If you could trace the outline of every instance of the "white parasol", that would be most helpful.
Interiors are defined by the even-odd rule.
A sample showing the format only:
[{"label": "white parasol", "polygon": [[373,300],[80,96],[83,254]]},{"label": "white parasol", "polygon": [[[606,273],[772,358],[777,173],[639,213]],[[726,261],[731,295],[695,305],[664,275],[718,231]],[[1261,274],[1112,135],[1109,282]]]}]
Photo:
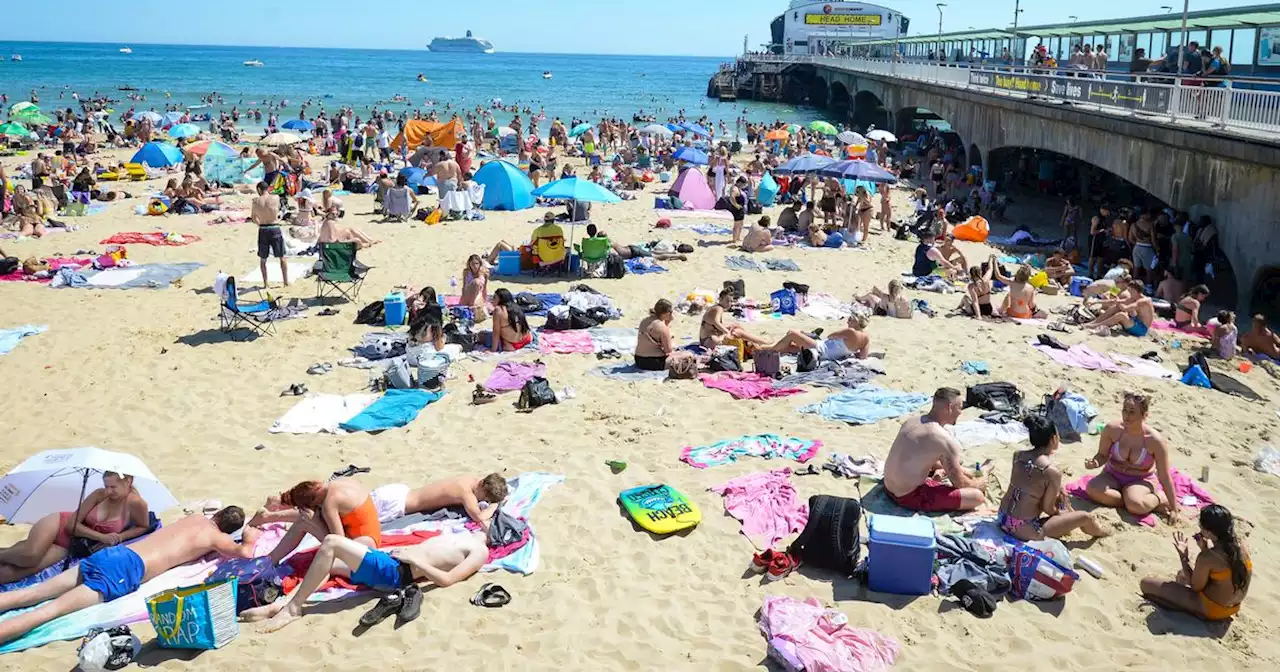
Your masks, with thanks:
[{"label": "white parasol", "polygon": [[284,132],[278,132],[266,136],[260,142],[260,144],[271,146],[284,146],[296,144],[302,142],[302,138],[292,133]]},{"label": "white parasol", "polygon": [[72,502],[76,502],[76,510],[87,492],[103,487],[102,473],[113,472],[133,477],[133,486],[146,501],[150,511],[160,513],[176,504],[174,497],[141,460],[134,456],[93,447],[47,450],[30,457],[0,479],[0,515],[9,523],[34,523],[47,514],[73,510]]},{"label": "white parasol", "polygon": [[868,138],[879,141],[891,143],[897,141],[896,136],[891,132],[884,130],[872,130],[867,135]]}]

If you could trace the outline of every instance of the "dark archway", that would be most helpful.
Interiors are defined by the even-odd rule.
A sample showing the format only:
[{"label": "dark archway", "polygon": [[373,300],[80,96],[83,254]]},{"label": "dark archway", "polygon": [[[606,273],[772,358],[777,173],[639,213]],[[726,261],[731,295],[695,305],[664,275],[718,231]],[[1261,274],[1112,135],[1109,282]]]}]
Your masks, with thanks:
[{"label": "dark archway", "polygon": [[[1260,270],[1255,279],[1249,305],[1253,314],[1261,314],[1273,323],[1280,318],[1280,267],[1270,266]],[[1238,330],[1244,332],[1249,330],[1251,316],[1237,316],[1236,322]]]},{"label": "dark archway", "polygon": [[981,151],[976,144],[971,144],[967,152],[968,166],[977,166],[981,167],[983,164]]},{"label": "dark archway", "polygon": [[847,88],[842,82],[835,81],[830,84],[830,95],[828,101],[828,108],[836,119],[843,121],[847,119],[853,102],[853,100]]},{"label": "dark archway", "polygon": [[814,77],[810,82],[806,94],[806,101],[809,105],[820,108],[825,109],[829,98],[829,91],[827,83],[822,77]]},{"label": "dark archway", "polygon": [[893,131],[900,140],[914,141],[920,136],[927,133],[932,129],[936,130],[940,133],[945,144],[949,148],[956,148],[960,154],[964,154],[964,145],[959,136],[947,121],[939,115],[926,108],[914,107],[905,107],[898,110],[895,116],[895,127]]},{"label": "dark archway", "polygon": [[870,91],[862,90],[857,92],[853,99],[853,107],[852,118],[854,126],[861,129],[866,129],[872,126],[879,128],[890,128],[891,124],[890,115],[880,98]]}]

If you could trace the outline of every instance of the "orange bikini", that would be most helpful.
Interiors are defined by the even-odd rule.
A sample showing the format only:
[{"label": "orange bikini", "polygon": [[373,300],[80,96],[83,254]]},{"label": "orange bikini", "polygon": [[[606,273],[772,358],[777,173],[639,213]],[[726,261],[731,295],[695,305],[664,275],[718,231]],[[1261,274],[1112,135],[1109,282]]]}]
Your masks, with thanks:
[{"label": "orange bikini", "polygon": [[[1240,603],[1229,607],[1217,603],[1207,596],[1202,590],[1199,594],[1205,614],[1205,619],[1214,621],[1224,620],[1233,616],[1240,610]],[[1232,570],[1228,568],[1210,571],[1210,580],[1227,581],[1232,580]],[[1247,569],[1251,574],[1252,570],[1251,558],[1244,562]]]},{"label": "orange bikini", "polygon": [[356,539],[360,537],[368,537],[372,539],[375,547],[381,544],[381,526],[375,505],[371,495],[359,506],[347,514],[340,516],[340,521],[343,526],[345,536],[351,539]]}]

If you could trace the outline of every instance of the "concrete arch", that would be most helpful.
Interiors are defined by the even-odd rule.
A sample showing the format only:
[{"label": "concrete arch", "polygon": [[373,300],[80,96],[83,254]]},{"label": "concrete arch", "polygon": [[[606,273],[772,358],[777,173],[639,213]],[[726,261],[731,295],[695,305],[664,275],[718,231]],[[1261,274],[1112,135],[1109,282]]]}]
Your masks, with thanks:
[{"label": "concrete arch", "polygon": [[833,81],[830,85],[829,97],[827,107],[836,118],[843,120],[847,118],[854,104],[854,100],[845,84],[839,81]]},{"label": "concrete arch", "polygon": [[827,107],[830,94],[828,85],[825,79],[820,76],[812,78],[807,88],[806,97],[809,105],[823,109]]},{"label": "concrete arch", "polygon": [[892,124],[891,116],[883,101],[873,91],[861,89],[853,96],[852,118],[855,125],[862,128],[866,128],[873,125],[879,128],[890,128]]}]

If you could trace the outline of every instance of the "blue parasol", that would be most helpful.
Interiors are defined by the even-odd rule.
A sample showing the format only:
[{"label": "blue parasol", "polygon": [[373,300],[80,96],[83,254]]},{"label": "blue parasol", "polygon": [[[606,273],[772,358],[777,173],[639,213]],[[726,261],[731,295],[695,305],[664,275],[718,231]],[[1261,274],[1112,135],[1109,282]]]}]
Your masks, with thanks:
[{"label": "blue parasol", "polygon": [[824,156],[807,153],[786,161],[773,170],[774,173],[783,175],[802,174],[817,172],[835,163],[834,159]]},{"label": "blue parasol", "polygon": [[674,153],[673,158],[678,161],[682,161],[697,165],[705,165],[709,163],[707,153],[694,147],[682,146]]},{"label": "blue parasol", "polygon": [[858,159],[833,163],[819,171],[819,174],[825,177],[832,177],[841,179],[858,180],[876,183],[897,183],[897,177],[875,164]]}]

